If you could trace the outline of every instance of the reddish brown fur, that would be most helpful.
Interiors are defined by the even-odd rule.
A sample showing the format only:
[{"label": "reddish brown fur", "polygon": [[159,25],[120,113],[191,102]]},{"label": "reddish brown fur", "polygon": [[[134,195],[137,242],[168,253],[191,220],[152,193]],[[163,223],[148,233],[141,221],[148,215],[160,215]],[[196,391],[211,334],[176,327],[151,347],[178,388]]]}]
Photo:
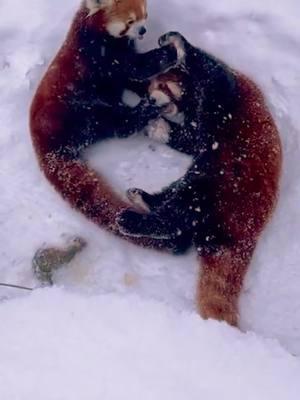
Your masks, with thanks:
[{"label": "reddish brown fur", "polygon": [[[219,175],[219,179],[216,185],[216,211],[220,218],[221,226],[232,240],[230,245],[222,248],[216,253],[200,256],[202,267],[197,290],[197,304],[199,312],[203,317],[226,321],[232,325],[238,325],[238,301],[244,278],[248,268],[260,234],[271,216],[277,200],[279,181],[282,161],[281,144],[277,129],[260,90],[251,80],[236,72],[238,99],[233,115],[229,115],[225,128],[220,128],[217,136],[220,142],[220,157],[217,161],[214,169]],[[169,81],[179,83],[185,80],[180,71],[174,70],[155,79],[150,87],[150,94],[156,88],[173,98],[165,84]]]},{"label": "reddish brown fur", "polygon": [[[88,11],[83,5],[76,15],[66,39],[63,45],[49,67],[37,90],[31,106],[30,115],[30,125],[33,144],[37,154],[40,166],[48,179],[56,189],[73,207],[81,212],[93,222],[109,231],[121,236],[115,224],[116,215],[124,208],[128,208],[128,204],[119,197],[101,175],[90,169],[83,160],[67,160],[56,152],[59,145],[64,143],[66,135],[71,135],[64,128],[65,119],[70,114],[65,101],[59,101],[66,97],[71,97],[77,84],[85,80],[89,73],[81,57],[76,33],[81,24],[89,23],[101,30],[107,22],[107,16],[104,11],[100,11],[87,19]],[[166,247],[166,242],[148,239],[125,238],[130,241],[147,247],[160,249]]]},{"label": "reddish brown fur", "polygon": [[[109,230],[114,230],[114,220],[111,216],[114,210],[115,214],[127,206],[112,190],[106,183],[102,177],[97,175],[83,161],[67,161],[55,153],[51,138],[57,138],[57,145],[64,142],[63,135],[69,134],[64,129],[64,121],[69,112],[65,103],[58,100],[65,95],[72,96],[72,92],[77,82],[84,80],[87,72],[79,54],[75,33],[77,28],[87,16],[86,11],[83,7],[77,14],[64,44],[49,67],[37,90],[31,106],[30,117],[30,124],[33,143],[36,150],[41,168],[49,180],[60,193],[76,208],[83,212],[87,212],[88,216],[97,224],[107,226]],[[73,193],[82,192],[82,198],[87,200],[87,204],[76,204],[76,197]],[[94,192],[88,184],[97,181]],[[94,15],[100,24],[101,11]]]},{"label": "reddish brown fur", "polygon": [[146,5],[146,1],[142,0],[125,0],[127,1],[122,1],[116,2],[115,1],[108,14],[111,21],[115,16],[118,20],[120,20],[126,23],[130,14],[134,14],[135,16],[137,21],[142,20],[147,18]]},{"label": "reddish brown fur", "polygon": [[258,238],[266,224],[269,220],[276,204],[282,160],[281,145],[277,129],[266,105],[262,94],[255,84],[243,75],[238,74],[239,102],[231,123],[227,124],[228,129],[222,136],[222,149],[219,167],[220,173],[220,183],[217,188],[217,208],[222,219],[222,224],[226,230],[233,237],[233,243],[215,254],[202,257],[202,267],[198,287],[197,301],[199,312],[203,317],[224,320],[233,325],[238,325],[238,299],[242,288],[243,280],[249,266]]},{"label": "reddish brown fur", "polygon": [[106,28],[107,24],[111,22],[115,22],[120,21],[124,23],[126,27],[122,34],[125,34],[130,27],[129,21],[131,20],[134,22],[145,20],[147,17],[147,8],[145,0],[121,0],[119,1],[112,1],[110,5],[102,8],[102,9],[91,16],[88,21],[92,26]]},{"label": "reddish brown fur", "polygon": [[[233,244],[216,253],[202,258],[203,266],[199,282],[197,300],[199,311],[203,317],[224,320],[233,325],[238,325],[238,299],[246,272],[259,236],[270,217],[275,205],[278,191],[278,184],[281,167],[281,148],[277,130],[259,89],[246,77],[239,75],[238,79],[240,94],[240,102],[233,119],[227,126],[230,131],[228,135],[223,135],[225,142],[222,148],[220,163],[220,184],[217,189],[217,208],[223,220],[224,225],[233,238]],[[94,222],[114,233],[119,234],[115,224],[116,214],[129,205],[117,196],[107,182],[81,160],[69,161],[59,156],[52,147],[54,142],[56,147],[64,139],[64,120],[69,111],[60,99],[64,95],[72,96],[73,89],[77,82],[84,80],[88,72],[82,62],[75,37],[75,31],[86,17],[86,10],[81,8],[74,21],[66,41],[50,66],[37,91],[31,107],[30,121],[33,144],[36,150],[41,168],[49,180],[70,204],[83,213]],[[143,239],[133,239],[125,237],[130,240],[143,246],[159,248],[166,247],[164,242]],[[105,25],[105,17],[101,11],[90,18],[91,23],[96,20],[99,27]],[[236,180],[236,174],[240,175],[240,181]],[[53,137],[58,140],[53,142]]]},{"label": "reddish brown fur", "polygon": [[[238,301],[244,278],[248,268],[260,234],[272,215],[277,199],[282,162],[281,145],[277,129],[260,90],[251,80],[239,73],[236,73],[238,98],[237,105],[232,114],[228,116],[227,122],[216,135],[219,141],[220,156],[214,168],[219,177],[215,187],[216,202],[215,206],[216,212],[219,216],[221,225],[227,235],[232,238],[230,245],[222,247],[217,253],[200,256],[202,265],[197,292],[197,304],[199,312],[203,317],[226,321],[232,325],[238,325]],[[166,86],[166,82],[171,81],[176,83],[185,82],[180,70],[173,70],[155,79],[150,86],[150,94],[157,88],[172,98],[172,95]],[[212,127],[216,133],[218,127]]]}]

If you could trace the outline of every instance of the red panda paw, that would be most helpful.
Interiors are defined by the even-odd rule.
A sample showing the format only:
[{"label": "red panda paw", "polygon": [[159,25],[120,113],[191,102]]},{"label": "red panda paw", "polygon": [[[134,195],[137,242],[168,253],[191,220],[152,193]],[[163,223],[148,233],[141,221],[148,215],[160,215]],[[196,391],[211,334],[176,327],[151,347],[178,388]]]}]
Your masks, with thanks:
[{"label": "red panda paw", "polygon": [[153,212],[145,214],[146,213],[140,213],[133,210],[128,209],[123,211],[117,216],[116,221],[118,228],[120,233],[126,236],[139,237],[147,237],[155,239],[166,240],[170,240],[173,235],[171,229],[172,228],[168,225],[168,221],[163,220],[159,215]]},{"label": "red panda paw", "polygon": [[151,121],[149,123],[145,129],[145,132],[148,137],[153,140],[165,144],[169,142],[170,136],[171,127],[170,127],[169,123],[162,118],[159,118],[159,119]]},{"label": "red panda paw", "polygon": [[133,205],[139,209],[140,209],[145,212],[150,212],[150,208],[148,204],[146,202],[143,197],[143,195],[145,192],[140,189],[136,188],[129,188],[126,193],[127,197],[132,204]]},{"label": "red panda paw", "polygon": [[177,57],[179,62],[183,62],[185,58],[186,53],[185,46],[185,40],[183,36],[180,33],[176,32],[168,32],[160,37],[159,39],[159,43],[160,47],[162,47],[168,45],[174,45],[177,51]]}]

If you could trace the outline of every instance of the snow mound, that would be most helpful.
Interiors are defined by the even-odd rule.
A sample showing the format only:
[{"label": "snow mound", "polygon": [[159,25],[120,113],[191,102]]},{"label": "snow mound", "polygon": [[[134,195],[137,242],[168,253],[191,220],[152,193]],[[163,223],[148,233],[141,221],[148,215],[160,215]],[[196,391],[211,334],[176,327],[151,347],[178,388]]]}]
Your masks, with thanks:
[{"label": "snow mound", "polygon": [[16,299],[0,305],[1,332],[0,351],[1,356],[0,371],[0,400],[31,400],[35,399],[52,400],[112,400],[116,399],[145,400],[163,399],[182,400],[190,399],[225,400],[298,400],[300,389],[300,362],[281,349],[275,341],[263,340],[252,334],[244,334],[223,324],[203,321],[194,313],[180,312],[152,300],[145,301],[136,296],[123,297],[112,294],[93,296],[82,296],[57,289],[40,290],[25,298]]}]

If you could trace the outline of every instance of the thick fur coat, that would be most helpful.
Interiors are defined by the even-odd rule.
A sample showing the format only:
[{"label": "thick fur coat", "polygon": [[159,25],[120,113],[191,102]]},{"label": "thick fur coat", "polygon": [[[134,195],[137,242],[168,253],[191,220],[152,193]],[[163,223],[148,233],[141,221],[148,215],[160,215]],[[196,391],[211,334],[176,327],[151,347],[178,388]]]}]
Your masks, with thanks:
[{"label": "thick fur coat", "polygon": [[[157,118],[161,108],[149,103],[147,96],[143,98],[137,108],[131,108],[122,102],[123,89],[137,88],[149,79],[175,65],[178,59],[177,52],[174,46],[170,44],[143,54],[137,54],[132,36],[145,34],[143,23],[146,17],[146,6],[144,0],[89,0],[83,2],[75,17],[65,41],[49,67],[36,92],[30,109],[30,123],[32,140],[42,171],[54,187],[72,206],[98,225],[120,235],[115,223],[116,214],[129,205],[116,194],[101,175],[90,169],[81,157],[81,153],[84,148],[98,140],[108,137],[125,137],[143,128],[151,118]],[[170,247],[166,242],[151,240],[140,240],[143,245],[157,248]]]},{"label": "thick fur coat", "polygon": [[192,155],[194,160],[190,168],[182,178],[159,193],[151,195],[139,189],[132,189],[127,193],[133,203],[142,204],[148,212],[140,213],[128,210],[122,213],[119,218],[119,225],[123,233],[139,237],[144,236],[159,238],[183,237],[183,243],[191,238],[202,261],[202,267],[199,281],[197,299],[199,312],[203,317],[224,320],[233,325],[238,325],[238,299],[242,288],[243,280],[259,237],[274,209],[277,200],[281,167],[281,145],[277,129],[260,90],[250,79],[235,71],[203,51],[192,46],[178,33],[170,33],[165,37],[165,41],[175,43],[185,54],[185,60],[182,67],[165,74],[155,80],[154,89],[162,92],[171,99],[177,113],[182,115],[179,121],[173,122],[174,116],[162,116],[164,125],[160,125],[165,131],[160,134],[164,141],[178,150]]}]

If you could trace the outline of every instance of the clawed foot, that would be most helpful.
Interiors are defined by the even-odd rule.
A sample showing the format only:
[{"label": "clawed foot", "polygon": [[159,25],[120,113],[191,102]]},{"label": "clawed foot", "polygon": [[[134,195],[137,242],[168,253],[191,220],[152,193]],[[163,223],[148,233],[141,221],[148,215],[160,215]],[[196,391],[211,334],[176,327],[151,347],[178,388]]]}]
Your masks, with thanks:
[{"label": "clawed foot", "polygon": [[175,46],[177,53],[178,61],[183,62],[186,54],[185,45],[186,41],[185,39],[180,33],[176,32],[168,32],[160,37],[158,42],[160,46],[160,47],[171,44]]},{"label": "clawed foot", "polygon": [[192,236],[188,233],[181,232],[179,236],[179,231],[175,229],[174,230],[168,225],[167,221],[163,221],[159,216],[154,213],[145,214],[141,214],[131,210],[126,210],[119,214],[116,221],[120,232],[123,236],[140,237],[144,237],[161,240],[166,240],[166,248],[171,249],[174,254],[181,254],[185,253],[192,243]]},{"label": "clawed foot", "polygon": [[143,218],[144,220],[143,214],[141,214],[131,210],[125,210],[118,215],[116,219],[116,222],[121,233],[126,236],[139,237],[143,236]]},{"label": "clawed foot", "polygon": [[146,212],[150,212],[150,207],[145,200],[144,197],[146,197],[147,193],[140,189],[136,188],[129,188],[126,193],[127,197],[130,201],[136,208],[140,208],[142,211]]},{"label": "clawed foot", "polygon": [[132,210],[125,210],[118,215],[116,220],[119,230],[123,235],[135,237],[147,237],[155,239],[171,239],[173,235],[167,233],[168,229],[167,225],[154,213],[143,214],[136,212]]},{"label": "clawed foot", "polygon": [[142,215],[134,211],[130,210],[127,210],[123,211],[118,215],[116,220],[119,230],[122,234],[126,236],[141,237],[140,230],[140,221],[142,217]]},{"label": "clawed foot", "polygon": [[150,211],[154,211],[161,206],[163,201],[162,197],[158,194],[150,194],[138,188],[131,188],[127,190],[126,195],[127,193],[127,198],[129,199],[133,206],[143,209],[144,212],[148,214]]}]

